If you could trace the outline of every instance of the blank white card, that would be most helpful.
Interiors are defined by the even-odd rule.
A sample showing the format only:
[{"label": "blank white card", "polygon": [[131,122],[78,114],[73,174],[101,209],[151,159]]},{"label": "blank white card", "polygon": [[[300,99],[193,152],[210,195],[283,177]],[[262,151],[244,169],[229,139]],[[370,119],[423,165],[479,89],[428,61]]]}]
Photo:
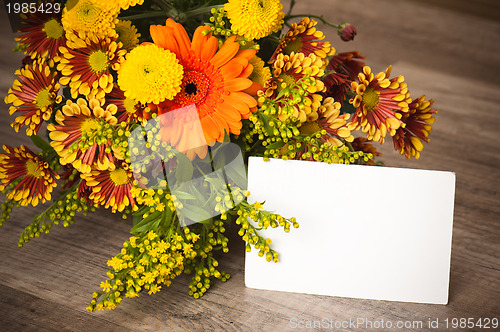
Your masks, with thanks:
[{"label": "blank white card", "polygon": [[265,201],[264,208],[280,214],[285,217],[295,217],[301,226],[297,229],[291,228],[290,233],[285,233],[282,228],[262,230],[260,234],[273,240],[272,247],[280,253],[279,263],[267,262],[264,257],[259,257],[256,248],[246,254],[245,269],[245,283],[247,287],[261,289],[358,298],[426,303],[447,304],[449,282],[455,184],[455,173],[449,172],[369,166],[329,164],[316,162],[272,160],[265,162],[260,158],[251,157],[249,161],[248,178],[248,188],[251,193],[250,201]]}]

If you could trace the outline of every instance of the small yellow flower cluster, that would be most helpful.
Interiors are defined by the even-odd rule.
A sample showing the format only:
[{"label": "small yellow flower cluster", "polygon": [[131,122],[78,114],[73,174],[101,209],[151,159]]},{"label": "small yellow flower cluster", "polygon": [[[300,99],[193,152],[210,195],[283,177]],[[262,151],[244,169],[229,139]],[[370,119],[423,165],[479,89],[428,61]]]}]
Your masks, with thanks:
[{"label": "small yellow flower cluster", "polygon": [[173,231],[170,236],[160,236],[152,230],[140,236],[134,236],[125,242],[120,253],[109,260],[107,265],[111,267],[107,274],[110,279],[101,283],[102,291],[93,294],[93,298],[87,309],[91,311],[116,308],[123,301],[123,296],[130,297],[137,297],[140,291],[144,290],[151,294],[158,292],[161,288],[161,284],[169,286],[172,279],[184,272],[184,260],[196,258],[197,253],[193,248],[199,237],[185,230],[184,234]]},{"label": "small yellow flower cluster", "polygon": [[24,229],[17,246],[21,247],[33,238],[38,237],[43,233],[48,234],[53,225],[58,225],[62,223],[64,227],[67,227],[75,222],[75,216],[77,212],[82,212],[83,215],[87,215],[89,211],[95,211],[95,207],[89,207],[85,199],[78,197],[78,188],[75,189],[60,197],[45,211],[35,217],[33,222]]},{"label": "small yellow flower cluster", "polygon": [[278,253],[270,247],[272,240],[268,238],[264,238],[258,234],[258,229],[253,224],[248,221],[249,218],[255,221],[261,229],[283,227],[285,232],[289,232],[291,226],[298,229],[299,225],[294,217],[288,219],[281,216],[262,209],[262,205],[259,201],[249,205],[247,202],[243,202],[238,206],[237,215],[239,216],[236,220],[236,224],[241,225],[241,227],[238,233],[246,243],[246,251],[251,251],[251,246],[253,246],[259,250],[258,256],[262,257],[265,255],[267,261],[271,261],[278,262]]}]

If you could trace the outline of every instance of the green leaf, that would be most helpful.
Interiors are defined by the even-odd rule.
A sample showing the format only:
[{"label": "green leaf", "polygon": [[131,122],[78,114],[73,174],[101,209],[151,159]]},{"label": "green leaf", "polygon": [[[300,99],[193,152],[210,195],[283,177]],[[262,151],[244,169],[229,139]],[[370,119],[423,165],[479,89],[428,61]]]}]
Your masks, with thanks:
[{"label": "green leaf", "polygon": [[162,213],[161,211],[156,211],[152,213],[148,216],[148,217],[144,219],[137,224],[131,228],[131,233],[137,235],[146,231],[149,230],[153,229],[154,224],[160,222],[160,218]]},{"label": "green leaf", "polygon": [[193,170],[194,172],[193,166],[191,162],[188,157],[184,154],[179,152],[176,155],[178,164],[176,168],[175,174],[177,181],[181,182],[185,182],[191,180],[193,176]]},{"label": "green leaf", "polygon": [[197,222],[205,221],[206,220],[211,218],[212,216],[208,211],[196,205],[188,205],[184,204],[182,209],[178,209],[178,214]]},{"label": "green leaf", "polygon": [[44,139],[39,136],[35,134],[34,134],[30,136],[30,137],[32,141],[37,147],[41,149],[45,152],[48,152],[54,149],[44,140]]}]

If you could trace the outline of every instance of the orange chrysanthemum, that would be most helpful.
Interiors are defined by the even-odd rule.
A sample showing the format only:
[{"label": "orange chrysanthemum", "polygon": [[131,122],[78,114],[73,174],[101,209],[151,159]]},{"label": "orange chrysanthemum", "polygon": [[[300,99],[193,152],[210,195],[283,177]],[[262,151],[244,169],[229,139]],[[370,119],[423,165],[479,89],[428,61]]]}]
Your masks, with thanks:
[{"label": "orange chrysanthemum", "polygon": [[403,123],[401,122],[402,113],[408,112],[408,104],[406,100],[409,93],[403,76],[399,76],[391,79],[389,77],[392,67],[390,65],[386,71],[374,75],[369,67],[365,66],[362,73],[358,75],[359,82],[351,82],[351,88],[357,94],[348,101],[356,108],[356,110],[349,124],[349,128],[352,130],[360,129],[367,134],[368,140],[378,141],[382,144],[388,131],[393,137],[398,129]]},{"label": "orange chrysanthemum", "polygon": [[51,13],[37,12],[33,14],[29,14],[23,22],[26,27],[19,29],[21,35],[15,38],[21,45],[26,46],[24,53],[34,59],[36,57],[43,57],[47,56],[51,59],[57,61],[59,52],[58,50],[60,46],[64,46],[66,41],[63,27],[61,23],[61,12],[57,13]]},{"label": "orange chrysanthemum", "polygon": [[[219,48],[218,40],[210,34],[210,28],[206,26],[197,28],[191,42],[184,28],[169,18],[164,26],[151,26],[151,35],[155,44],[176,54],[184,70],[184,74],[180,91],[172,100],[168,100],[158,105],[159,113],[162,114],[191,105],[195,105],[197,110],[203,133],[195,133],[180,129],[174,131],[162,130],[162,136],[165,141],[175,146],[198,147],[185,141],[200,142],[200,134],[208,144],[223,140],[225,134],[239,134],[242,127],[241,119],[249,117],[252,112],[256,110],[257,102],[253,97],[243,91],[252,85],[252,81],[247,78],[252,73],[253,67],[248,61],[257,53],[253,49],[240,50],[235,36],[231,37]],[[206,150],[196,152],[200,157],[204,157]],[[189,122],[194,119],[185,119]]]},{"label": "orange chrysanthemum", "polygon": [[405,125],[397,129],[393,139],[394,146],[396,150],[405,155],[407,159],[414,157],[418,159],[423,148],[422,141],[429,142],[430,140],[428,136],[432,129],[431,126],[435,120],[434,115],[438,111],[431,108],[434,100],[425,100],[425,95],[423,95],[409,103],[409,111],[403,114],[402,120]]},{"label": "orange chrysanthemum", "polygon": [[121,62],[123,62],[126,50],[121,49],[122,44],[116,42],[116,38],[107,37],[102,39],[97,39],[85,40],[77,38],[67,42],[67,47],[61,47],[61,60],[57,67],[63,76],[60,80],[61,84],[70,86],[72,98],[77,98],[79,94],[85,95],[88,99],[95,98],[102,100],[106,94],[112,91],[114,79],[111,70],[118,70]]},{"label": "orange chrysanthemum", "polygon": [[315,28],[317,21],[313,20],[308,17],[304,17],[299,23],[293,23],[289,30],[280,42],[270,60],[271,63],[275,61],[278,54],[290,55],[293,53],[302,53],[306,56],[312,53],[323,60],[324,67],[327,63],[326,57],[334,54],[336,49],[332,47],[329,42],[321,42],[326,37],[323,33]]},{"label": "orange chrysanthemum", "polygon": [[37,133],[41,126],[42,122],[50,119],[55,104],[61,102],[62,98],[58,93],[60,86],[57,82],[59,78],[58,73],[49,66],[44,58],[39,58],[14,73],[20,78],[15,80],[4,101],[8,104],[12,104],[8,110],[11,115],[15,113],[22,113],[22,115],[18,116],[11,125],[17,132],[21,127],[26,126],[26,134],[30,136]]},{"label": "orange chrysanthemum", "polygon": [[86,185],[92,191],[88,197],[88,200],[97,206],[101,205],[108,209],[110,206],[113,212],[119,211],[120,212],[124,210],[127,206],[131,206],[135,210],[138,208],[131,193],[131,189],[133,185],[133,174],[126,163],[123,162],[112,170],[107,170],[101,171],[97,170],[93,170],[89,173],[83,175],[85,182],[83,189]]},{"label": "orange chrysanthemum", "polygon": [[108,136],[113,134],[110,125],[116,124],[117,120],[114,115],[117,109],[116,105],[108,105],[105,110],[101,107],[101,103],[97,99],[92,99],[88,102],[80,97],[75,104],[70,99],[55,115],[55,124],[49,124],[47,128],[50,132],[51,145],[60,157],[60,162],[62,165],[71,164],[79,171],[83,173],[89,173],[93,167],[101,170],[114,169],[114,158],[111,149],[112,143]]},{"label": "orange chrysanthemum", "polygon": [[19,183],[7,194],[7,198],[17,201],[20,205],[25,206],[31,204],[35,206],[40,202],[45,203],[45,201],[50,200],[52,191],[56,184],[55,180],[60,177],[50,168],[47,162],[43,161],[33,152],[28,148],[22,145],[18,148],[13,148],[4,144],[3,148],[6,154],[0,154],[0,190],[4,190],[8,185],[15,181],[20,179]]}]

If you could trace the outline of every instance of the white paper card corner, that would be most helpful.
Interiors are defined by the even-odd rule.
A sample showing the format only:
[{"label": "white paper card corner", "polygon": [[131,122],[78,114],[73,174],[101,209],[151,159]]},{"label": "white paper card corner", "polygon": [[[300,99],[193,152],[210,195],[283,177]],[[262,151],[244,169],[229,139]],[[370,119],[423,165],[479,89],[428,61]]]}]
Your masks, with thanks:
[{"label": "white paper card corner", "polygon": [[297,161],[272,160],[265,162],[260,158],[249,159],[248,186],[251,201],[266,201],[264,208],[280,214],[285,217],[296,217],[300,227],[285,234],[282,228],[262,230],[261,235],[273,239],[272,247],[280,253],[279,263],[268,262],[254,249],[246,253],[245,266],[245,283],[247,287],[261,289],[346,297],[424,303],[447,304],[448,298],[455,185],[455,174],[451,172],[353,165],[344,165]]}]

